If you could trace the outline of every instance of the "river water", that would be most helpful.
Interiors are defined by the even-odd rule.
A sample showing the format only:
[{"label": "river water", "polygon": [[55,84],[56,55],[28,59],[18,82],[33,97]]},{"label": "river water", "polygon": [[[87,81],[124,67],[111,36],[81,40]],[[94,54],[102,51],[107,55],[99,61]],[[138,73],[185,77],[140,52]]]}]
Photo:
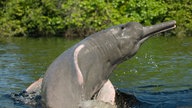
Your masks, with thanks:
[{"label": "river water", "polygon": [[[136,97],[139,102],[132,107],[137,108],[180,108],[192,108],[192,42],[192,38],[185,38],[181,39],[172,37],[153,37],[143,44],[138,53],[134,57],[119,65],[111,76],[110,78],[114,85],[118,88],[125,93],[132,94]],[[67,40],[59,38],[53,38],[49,39],[43,38],[34,39],[26,38],[16,38],[12,39],[0,40],[0,108],[31,108],[25,105],[19,104],[15,104],[7,95],[13,92],[18,92],[25,89],[29,85],[40,77],[43,77],[44,73],[51,62],[60,54],[65,50],[76,43],[81,40]]]}]

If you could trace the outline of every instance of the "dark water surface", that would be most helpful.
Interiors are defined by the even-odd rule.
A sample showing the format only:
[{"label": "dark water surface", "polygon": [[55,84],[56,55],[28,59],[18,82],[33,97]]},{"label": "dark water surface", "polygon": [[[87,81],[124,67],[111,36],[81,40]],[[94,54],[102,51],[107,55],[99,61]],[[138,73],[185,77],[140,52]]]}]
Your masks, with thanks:
[{"label": "dark water surface", "polygon": [[[182,39],[161,37],[154,37],[145,42],[138,52],[138,54],[131,59],[125,62],[118,67],[110,78],[115,86],[119,88],[122,92],[132,94],[140,101],[133,107],[136,108],[192,108],[192,42],[192,38],[186,38]],[[60,54],[65,50],[79,41],[80,40],[66,40],[58,38],[47,39],[43,38],[37,39],[25,39],[16,39],[0,41],[0,108],[29,108],[29,106],[22,105],[18,104],[14,104],[12,100],[6,97],[6,95],[12,92],[18,92],[25,89],[29,85],[40,77],[44,77],[43,76],[49,64]]]}]

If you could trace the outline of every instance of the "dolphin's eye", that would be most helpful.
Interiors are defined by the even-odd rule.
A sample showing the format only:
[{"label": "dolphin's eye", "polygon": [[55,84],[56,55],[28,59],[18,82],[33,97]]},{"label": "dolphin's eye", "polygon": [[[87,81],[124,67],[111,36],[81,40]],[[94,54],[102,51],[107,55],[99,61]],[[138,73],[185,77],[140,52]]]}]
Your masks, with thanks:
[{"label": "dolphin's eye", "polygon": [[122,31],[125,27],[123,26],[121,26]]}]

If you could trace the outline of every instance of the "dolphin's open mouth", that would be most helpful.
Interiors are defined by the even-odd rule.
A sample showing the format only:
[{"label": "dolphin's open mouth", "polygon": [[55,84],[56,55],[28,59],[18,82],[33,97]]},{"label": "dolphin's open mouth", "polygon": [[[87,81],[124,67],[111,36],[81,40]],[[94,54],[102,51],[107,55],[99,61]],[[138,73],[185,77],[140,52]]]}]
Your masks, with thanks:
[{"label": "dolphin's open mouth", "polygon": [[158,33],[167,31],[172,29],[176,27],[176,21],[175,20],[171,21],[170,21],[158,24],[150,26],[143,27],[144,33],[143,37],[144,36],[143,38],[148,37],[150,36],[148,35],[157,34]]}]

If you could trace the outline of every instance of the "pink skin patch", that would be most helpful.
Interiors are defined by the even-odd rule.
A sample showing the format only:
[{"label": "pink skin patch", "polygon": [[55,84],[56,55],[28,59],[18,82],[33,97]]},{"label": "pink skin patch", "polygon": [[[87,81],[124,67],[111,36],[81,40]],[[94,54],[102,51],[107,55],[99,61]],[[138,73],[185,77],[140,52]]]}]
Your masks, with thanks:
[{"label": "pink skin patch", "polygon": [[83,76],[78,64],[78,55],[82,48],[86,47],[82,44],[83,45],[80,45],[75,49],[74,54],[74,59],[75,67],[77,74],[78,83],[81,85],[83,85],[84,81]]}]

